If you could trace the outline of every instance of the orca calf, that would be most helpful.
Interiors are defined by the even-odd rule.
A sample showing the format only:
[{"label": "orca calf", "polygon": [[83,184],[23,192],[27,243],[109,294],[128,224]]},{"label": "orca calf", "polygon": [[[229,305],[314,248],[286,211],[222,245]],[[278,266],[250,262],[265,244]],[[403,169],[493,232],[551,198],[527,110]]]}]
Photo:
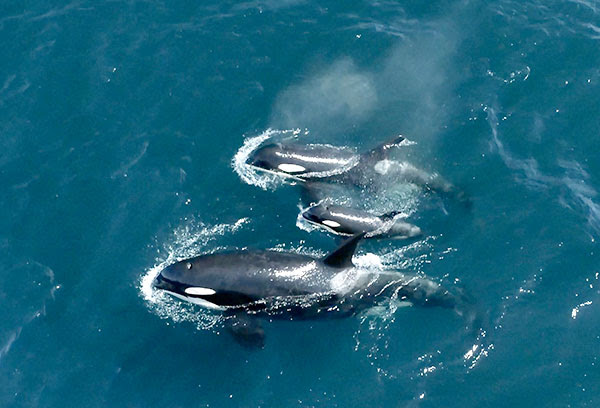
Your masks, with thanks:
[{"label": "orca calf", "polygon": [[392,140],[382,144],[371,150],[361,155],[357,155],[351,150],[329,145],[313,144],[304,145],[292,143],[291,144],[275,143],[264,145],[253,152],[247,160],[247,164],[259,170],[277,174],[302,181],[336,177],[351,172],[362,173],[364,169],[373,168],[379,162],[387,158],[388,151],[391,147],[399,145],[404,139],[401,135]]},{"label": "orca calf", "polygon": [[403,221],[401,212],[392,212],[379,216],[377,216],[368,212],[338,205],[322,202],[308,208],[301,213],[303,219],[312,224],[338,235],[353,235],[358,233],[365,232],[367,237],[402,239],[410,238],[418,236],[422,234],[421,229],[417,226]]},{"label": "orca calf", "polygon": [[264,332],[257,317],[279,318],[288,320],[342,317],[354,315],[386,299],[396,298],[419,306],[437,306],[453,309],[460,315],[467,311],[461,297],[452,294],[442,286],[424,277],[404,275],[398,272],[358,268],[353,265],[352,258],[358,243],[365,234],[361,233],[352,237],[323,259],[292,253],[273,251],[237,251],[203,255],[175,263],[163,269],[152,283],[154,287],[184,300],[206,307],[222,311],[226,316],[226,327],[240,344],[252,347],[264,347]]}]

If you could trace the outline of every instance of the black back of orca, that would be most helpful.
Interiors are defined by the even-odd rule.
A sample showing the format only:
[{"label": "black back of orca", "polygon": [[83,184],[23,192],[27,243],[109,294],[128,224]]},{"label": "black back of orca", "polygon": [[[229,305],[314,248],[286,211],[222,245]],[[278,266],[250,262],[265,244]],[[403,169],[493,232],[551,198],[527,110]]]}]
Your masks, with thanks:
[{"label": "black back of orca", "polygon": [[359,163],[358,157],[355,153],[347,149],[324,145],[306,145],[277,143],[263,146],[257,149],[249,158],[247,163],[259,169],[299,178],[321,178],[343,173]]},{"label": "black back of orca", "polygon": [[359,156],[349,149],[326,145],[309,145],[274,143],[259,147],[247,160],[248,164],[260,169],[285,175],[302,179],[314,179],[336,177],[358,167],[371,166],[376,162],[386,158],[390,149],[403,141],[404,137],[398,136]]},{"label": "black back of orca", "polygon": [[417,226],[404,221],[395,217],[402,213],[395,211],[379,216],[375,215],[370,212],[343,206],[322,202],[305,209],[301,214],[304,219],[313,224],[339,235],[352,235],[363,232],[367,233],[367,237],[389,238],[402,239],[415,237],[422,234],[421,229]]},{"label": "black back of orca", "polygon": [[238,251],[203,255],[175,263],[164,268],[153,282],[155,288],[162,289],[189,300],[200,299],[217,306],[228,307],[245,307],[251,304],[275,298],[286,298],[319,295],[326,295],[332,292],[330,281],[340,270],[353,267],[351,259],[359,241],[365,234],[358,234],[346,241],[324,259],[318,259],[305,255],[275,251]]},{"label": "black back of orca", "polygon": [[302,212],[302,217],[309,222],[325,228],[337,234],[346,235],[352,235],[363,232],[367,233],[376,231],[384,226],[384,222],[379,217],[368,212],[332,204],[321,203],[308,208]]}]

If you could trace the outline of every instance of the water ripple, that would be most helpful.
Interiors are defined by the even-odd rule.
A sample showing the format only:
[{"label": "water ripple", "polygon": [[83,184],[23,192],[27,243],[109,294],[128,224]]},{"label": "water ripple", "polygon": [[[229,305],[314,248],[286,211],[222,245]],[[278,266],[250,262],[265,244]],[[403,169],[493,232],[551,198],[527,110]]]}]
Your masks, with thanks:
[{"label": "water ripple", "polygon": [[11,328],[6,332],[0,331],[0,363],[5,358],[21,335],[24,328],[39,317],[46,315],[47,302],[55,300],[55,293],[61,286],[55,283],[54,272],[48,267],[32,260],[20,262],[14,260],[10,268],[3,268],[3,276],[6,280],[1,281],[0,290],[0,307],[5,314],[3,328]]},{"label": "water ripple", "polygon": [[566,200],[559,200],[560,205],[580,213],[584,213],[589,224],[596,233],[600,233],[600,205],[593,200],[599,194],[590,183],[590,176],[576,160],[557,159],[557,166],[563,170],[562,175],[556,176],[547,174],[541,170],[537,160],[533,157],[527,158],[517,158],[501,141],[498,132],[498,119],[494,108],[486,107],[487,117],[492,134],[492,141],[497,151],[504,163],[509,169],[514,170],[516,180],[533,189],[548,189],[554,187],[565,190],[569,193]]}]

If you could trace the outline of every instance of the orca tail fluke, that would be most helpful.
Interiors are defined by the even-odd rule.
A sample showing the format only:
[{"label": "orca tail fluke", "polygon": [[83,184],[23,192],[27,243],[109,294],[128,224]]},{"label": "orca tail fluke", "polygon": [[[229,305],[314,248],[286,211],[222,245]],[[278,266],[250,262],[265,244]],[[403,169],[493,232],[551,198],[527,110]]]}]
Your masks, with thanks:
[{"label": "orca tail fluke", "polygon": [[429,184],[427,184],[427,188],[432,191],[439,193],[443,197],[445,197],[458,203],[468,210],[472,208],[473,203],[471,198],[467,192],[463,189],[444,180],[443,181],[441,178]]},{"label": "orca tail fluke", "polygon": [[470,196],[463,190],[457,189],[454,194],[454,199],[458,202],[465,208],[469,210],[473,207],[473,202]]},{"label": "orca tail fluke", "polygon": [[466,292],[464,288],[460,287],[455,287],[456,295],[456,301],[454,309],[457,314],[462,317],[465,323],[465,329],[476,338],[483,329],[484,321],[484,315],[474,298]]}]

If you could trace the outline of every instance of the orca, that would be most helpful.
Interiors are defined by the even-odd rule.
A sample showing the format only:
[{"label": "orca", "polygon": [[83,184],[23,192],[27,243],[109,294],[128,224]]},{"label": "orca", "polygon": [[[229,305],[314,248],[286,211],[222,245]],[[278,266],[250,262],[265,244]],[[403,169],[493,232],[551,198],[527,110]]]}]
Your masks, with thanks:
[{"label": "orca", "polygon": [[361,190],[368,190],[374,193],[387,189],[389,185],[404,183],[414,184],[426,190],[457,199],[467,207],[471,206],[470,200],[465,193],[436,173],[430,173],[406,161],[389,160],[389,155],[394,147],[402,146],[406,139],[402,136],[397,136],[362,154],[356,154],[353,150],[324,144],[271,143],[260,146],[247,158],[246,164],[255,170],[276,175],[308,187],[309,183],[314,186],[318,183],[335,184],[357,187]]},{"label": "orca", "polygon": [[421,306],[438,306],[451,309],[462,315],[466,310],[462,298],[451,293],[439,284],[424,277],[406,275],[398,272],[356,267],[351,260],[360,240],[364,237],[365,233],[360,233],[346,240],[338,248],[322,259],[300,254],[266,250],[246,250],[208,254],[177,262],[164,268],[153,281],[153,287],[183,300],[225,313],[226,328],[240,344],[250,347],[264,347],[264,331],[258,318],[295,320],[352,316],[387,299],[396,299]]},{"label": "orca", "polygon": [[302,218],[311,224],[338,235],[347,236],[353,235],[358,233],[365,232],[367,238],[383,238],[404,239],[416,237],[422,234],[421,229],[417,226],[404,221],[403,213],[399,212],[392,212],[378,216],[369,212],[324,202],[321,202],[308,208],[301,212]]},{"label": "orca", "polygon": [[282,143],[273,143],[262,146],[255,150],[247,159],[246,163],[257,170],[273,173],[299,181],[337,178],[341,175],[357,172],[361,173],[364,168],[375,168],[376,164],[386,159],[390,148],[397,146],[405,139],[401,136],[397,136],[393,140],[386,142],[363,154],[357,155],[353,150],[322,144],[311,144],[305,145],[293,143],[286,144]]}]

